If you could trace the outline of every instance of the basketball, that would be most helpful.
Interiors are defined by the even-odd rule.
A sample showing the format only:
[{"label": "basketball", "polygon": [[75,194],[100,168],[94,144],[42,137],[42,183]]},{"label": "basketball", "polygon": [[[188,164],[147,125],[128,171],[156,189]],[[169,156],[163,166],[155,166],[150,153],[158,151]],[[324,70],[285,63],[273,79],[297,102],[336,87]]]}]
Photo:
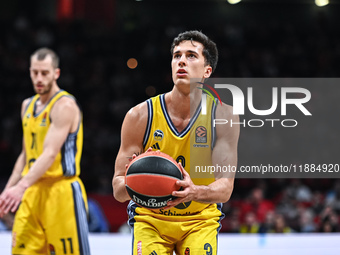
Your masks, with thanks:
[{"label": "basketball", "polygon": [[130,197],[134,202],[143,207],[151,209],[158,209],[166,206],[167,202],[175,198],[172,194],[173,191],[180,190],[180,186],[176,185],[176,180],[182,180],[183,178],[182,172],[179,165],[173,158],[166,154],[159,151],[150,151],[140,155],[131,161],[127,169],[125,179],[125,186]]}]

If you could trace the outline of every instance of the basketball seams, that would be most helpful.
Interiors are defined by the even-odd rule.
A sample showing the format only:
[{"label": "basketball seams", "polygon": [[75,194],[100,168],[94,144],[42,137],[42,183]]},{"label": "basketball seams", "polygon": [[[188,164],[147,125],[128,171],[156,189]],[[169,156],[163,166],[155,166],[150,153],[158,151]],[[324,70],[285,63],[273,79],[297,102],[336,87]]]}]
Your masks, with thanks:
[{"label": "basketball seams", "polygon": [[165,174],[150,173],[132,173],[134,174],[130,174],[126,177],[130,177],[138,175],[147,175],[156,176],[160,176],[166,178],[168,178],[176,180],[182,180],[178,178],[173,176],[163,175]]},{"label": "basketball seams", "polygon": [[[129,165],[127,170],[129,170],[130,166],[135,163],[143,159],[154,158],[158,159],[159,160],[166,160],[170,163],[176,166],[176,168],[178,171],[181,177],[183,177],[183,174],[177,162],[161,155],[143,155],[143,157],[138,157],[134,159],[136,160],[131,161],[130,165]],[[151,172],[152,174],[156,174],[157,173]],[[129,175],[134,174],[134,173],[130,173]],[[143,174],[141,173],[136,173],[137,174]]]},{"label": "basketball seams", "polygon": [[[127,189],[128,188],[135,193],[141,196],[147,196],[149,195],[143,194],[134,190],[129,186],[126,184]],[[152,195],[152,198],[166,198],[170,196],[171,197],[173,196],[170,194],[167,195],[160,196],[154,195]]]}]

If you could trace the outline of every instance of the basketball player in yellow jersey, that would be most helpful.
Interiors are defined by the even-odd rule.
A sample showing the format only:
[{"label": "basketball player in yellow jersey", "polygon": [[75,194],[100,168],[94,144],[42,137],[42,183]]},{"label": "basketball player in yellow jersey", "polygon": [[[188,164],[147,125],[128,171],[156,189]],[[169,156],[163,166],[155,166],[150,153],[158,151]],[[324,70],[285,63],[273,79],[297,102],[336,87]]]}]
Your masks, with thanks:
[{"label": "basketball player in yellow jersey", "polygon": [[132,108],[127,114],[122,125],[121,136],[121,145],[116,160],[113,180],[114,196],[118,201],[123,202],[130,199],[125,188],[125,179],[124,175],[131,155],[136,158],[136,154],[145,152],[151,144],[153,149],[165,152],[183,164],[184,180],[176,182],[184,189],[173,193],[178,198],[168,202],[167,207],[157,210],[151,210],[139,207],[132,200],[128,206],[129,222],[133,232],[133,250],[132,254],[137,255],[162,255],[166,254],[172,255],[174,251],[179,255],[217,255],[217,237],[220,226],[220,220],[223,216],[220,206],[229,199],[233,190],[234,180],[233,176],[212,175],[213,178],[192,179],[187,171],[191,171],[188,161],[198,160],[189,156],[192,146],[188,132],[205,132],[209,137],[209,149],[200,155],[210,161],[212,165],[237,166],[237,146],[239,134],[239,126],[218,125],[215,130],[207,126],[213,116],[217,119],[227,119],[238,123],[238,116],[232,115],[232,108],[227,105],[214,105],[209,101],[206,108],[215,111],[208,120],[195,114],[199,109],[202,95],[196,84],[191,85],[190,79],[196,79],[200,82],[209,77],[216,68],[218,53],[215,43],[202,33],[198,31],[188,31],[178,35],[174,40],[171,48],[172,58],[171,64],[174,87],[170,92],[148,100]]},{"label": "basketball player in yellow jersey", "polygon": [[59,60],[54,51],[42,47],[31,55],[30,75],[36,95],[23,101],[22,108],[23,142],[22,151],[15,164],[13,171],[5,188],[0,197],[0,217],[10,212],[16,212],[12,234],[12,254],[36,255],[41,254],[90,254],[88,238],[87,211],[87,200],[84,187],[79,177],[83,138],[82,114],[74,98],[68,93],[60,89],[56,82],[60,75]]}]

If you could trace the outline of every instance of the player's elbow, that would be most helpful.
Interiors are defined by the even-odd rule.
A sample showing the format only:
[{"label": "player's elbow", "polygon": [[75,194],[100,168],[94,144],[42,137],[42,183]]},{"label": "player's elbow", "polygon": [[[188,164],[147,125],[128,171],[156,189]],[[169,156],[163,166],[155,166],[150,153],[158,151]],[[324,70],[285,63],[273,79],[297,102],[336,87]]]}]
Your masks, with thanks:
[{"label": "player's elbow", "polygon": [[113,195],[114,197],[117,201],[122,203],[128,200],[129,198],[129,197],[126,190],[125,185],[119,185],[121,184],[117,183],[119,181],[115,178],[114,177],[112,183],[113,191]]},{"label": "player's elbow", "polygon": [[45,149],[42,155],[42,156],[46,158],[47,162],[52,162],[50,163],[54,162],[59,151],[52,149]]},{"label": "player's elbow", "polygon": [[129,199],[125,199],[127,198],[121,194],[119,196],[118,192],[113,191],[113,195],[115,199],[119,202],[123,203]]},{"label": "player's elbow", "polygon": [[227,193],[229,194],[225,194],[221,199],[222,200],[221,203],[225,203],[229,201],[231,197],[231,193]]},{"label": "player's elbow", "polygon": [[233,189],[233,182],[231,183],[229,182],[227,186],[226,184],[225,191],[224,193],[223,191],[223,195],[221,199],[223,204],[224,203],[225,203],[229,201],[231,197]]}]

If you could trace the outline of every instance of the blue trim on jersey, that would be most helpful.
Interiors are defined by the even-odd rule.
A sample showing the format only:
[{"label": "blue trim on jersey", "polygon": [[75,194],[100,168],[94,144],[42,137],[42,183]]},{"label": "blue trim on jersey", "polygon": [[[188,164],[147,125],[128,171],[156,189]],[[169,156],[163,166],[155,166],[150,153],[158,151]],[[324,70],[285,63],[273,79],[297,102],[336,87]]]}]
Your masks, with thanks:
[{"label": "blue trim on jersey", "polygon": [[136,208],[139,207],[134,201],[130,200],[130,201],[127,207],[128,219],[128,225],[129,225],[131,229],[132,239],[132,246],[131,251],[132,249],[132,254],[134,254],[134,248],[133,250],[134,240],[134,224],[136,221],[134,217],[139,214],[136,213]]},{"label": "blue trim on jersey", "polygon": [[215,145],[216,141],[216,127],[214,127],[214,121],[216,117],[216,111],[217,105],[213,101],[211,116],[212,116],[211,121],[211,128],[212,136],[211,145],[211,149],[213,149]]},{"label": "blue trim on jersey", "polygon": [[69,134],[66,140],[61,149],[61,162],[64,176],[74,176],[76,175],[76,171],[75,156],[77,152],[77,143],[76,145],[77,137],[77,133],[71,133],[73,134]]},{"label": "blue trim on jersey", "polygon": [[88,234],[89,233],[88,226],[87,215],[85,207],[85,204],[82,195],[82,191],[80,185],[76,180],[75,182],[71,183],[71,185],[73,192],[74,206],[76,219],[78,236],[79,246],[79,254],[82,255],[89,255],[91,254],[89,245]]},{"label": "blue trim on jersey", "polygon": [[[218,229],[217,227],[216,242],[217,246],[216,246],[218,250],[218,236],[219,232],[222,227],[221,220],[222,222],[222,220],[225,216],[225,215],[222,210],[223,204],[224,203],[216,203],[217,207],[217,209],[221,212],[221,216],[220,216],[218,221],[219,225]],[[217,255],[217,250],[216,253]]]},{"label": "blue trim on jersey", "polygon": [[31,98],[30,96],[30,99],[25,108],[23,116],[25,116],[26,113],[28,108],[32,102],[32,101],[34,97],[33,95]]},{"label": "blue trim on jersey", "polygon": [[134,216],[139,215],[136,212],[136,208],[139,207],[134,201],[130,200],[130,201],[127,207],[128,219],[128,224],[132,229],[133,227],[135,222],[136,222],[134,218]]},{"label": "blue trim on jersey", "polygon": [[60,93],[64,91],[65,90],[60,90],[54,94],[49,100],[42,110],[38,113],[36,113],[36,103],[40,97],[38,97],[34,104],[33,112],[33,116],[36,117],[40,115],[49,104],[52,99]]},{"label": "blue trim on jersey", "polygon": [[143,143],[143,147],[147,146],[146,145],[150,134],[152,122],[153,116],[153,110],[152,101],[153,100],[149,99],[145,102],[147,102],[148,114],[148,118],[146,130],[144,134]]},{"label": "blue trim on jersey", "polygon": [[225,215],[222,210],[223,204],[224,203],[216,203],[217,207],[217,209],[221,212],[221,216],[220,216],[218,221],[219,225],[218,230],[217,228],[217,232],[219,232],[222,226],[221,222],[222,220],[225,216]]},{"label": "blue trim on jersey", "polygon": [[201,103],[199,106],[196,110],[195,114],[194,115],[191,119],[186,128],[180,132],[179,132],[173,123],[167,111],[166,107],[165,98],[165,94],[161,94],[160,97],[161,109],[162,107],[163,114],[166,120],[168,125],[173,133],[180,138],[185,136],[188,133],[198,117],[201,111]]}]

